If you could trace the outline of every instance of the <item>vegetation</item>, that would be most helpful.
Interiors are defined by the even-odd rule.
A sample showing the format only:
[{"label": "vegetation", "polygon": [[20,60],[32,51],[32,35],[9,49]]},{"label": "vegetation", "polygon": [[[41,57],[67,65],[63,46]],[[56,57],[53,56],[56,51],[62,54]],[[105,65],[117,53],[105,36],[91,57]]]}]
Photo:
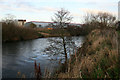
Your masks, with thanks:
[{"label": "vegetation", "polygon": [[[74,47],[74,41],[73,43],[72,38],[68,37],[66,37],[67,33],[65,28],[66,28],[72,19],[72,18],[69,11],[65,10],[66,9],[61,9],[61,10],[56,12],[53,19],[52,20],[57,24],[53,26],[53,31],[52,29],[53,33],[52,31],[53,34],[57,34],[59,38],[55,39],[49,39],[50,45],[45,51],[50,52],[50,54],[56,55],[57,54],[63,54],[65,57],[65,64],[67,64],[68,54],[67,56],[68,52],[67,49],[73,47]],[[70,47],[67,46],[70,45]]]},{"label": "vegetation", "polygon": [[2,40],[3,42],[14,41],[28,40],[37,38],[42,37],[44,36],[35,29],[34,28],[35,25],[33,24],[32,23],[30,28],[22,27],[24,26],[19,26],[15,19],[14,20],[15,16],[14,15],[8,14],[7,15],[2,21]]},{"label": "vegetation", "polygon": [[116,17],[113,15],[109,13],[103,12],[104,13],[99,12],[98,14],[94,14],[88,13],[87,14],[84,18],[84,22],[82,26],[81,24],[81,27],[77,26],[73,26],[72,24],[72,26],[70,25],[66,28],[67,32],[72,36],[85,36],[89,34],[92,30],[97,29],[111,28],[116,29],[116,24],[117,20],[116,22]]},{"label": "vegetation", "polygon": [[[57,39],[49,39],[50,43],[51,43],[49,47],[45,50],[50,52],[50,55],[52,52],[52,55],[60,54],[64,54],[65,58],[65,63],[61,65],[60,69],[56,71],[55,76],[53,77],[62,78],[120,78],[119,60],[118,47],[118,35],[120,35],[120,32],[115,30],[116,17],[111,14],[107,13],[99,13],[95,15],[96,14],[88,14],[85,18],[85,22],[83,26],[82,27],[70,26],[68,25],[72,19],[70,12],[63,9],[60,9],[62,10],[56,12],[53,20],[58,25],[53,26],[53,30],[49,30],[45,33],[56,34],[57,34],[59,38]],[[37,38],[38,37],[42,37],[41,33],[39,30],[28,28],[18,27],[14,24],[10,22],[6,22],[8,23],[3,23],[3,41],[22,40]],[[70,59],[68,59],[68,54],[67,49],[73,48],[75,48],[74,43],[71,38],[65,36],[67,36],[68,35],[74,36],[79,35],[87,35],[85,43],[83,44],[81,48],[74,52],[74,55],[70,55]],[[35,66],[36,74],[37,78],[41,78],[40,63],[38,69],[35,61]],[[69,48],[68,45],[70,46]]]},{"label": "vegetation", "polygon": [[70,35],[71,36],[85,36],[89,33],[86,31],[87,26],[86,28],[82,26],[81,27],[77,26],[73,26],[69,25],[66,30]]},{"label": "vegetation", "polygon": [[112,29],[106,30],[107,29],[103,30],[98,29],[93,31],[87,36],[87,37],[86,41],[81,48],[80,47],[76,55],[78,56],[71,57],[69,61],[70,61],[68,65],[69,69],[64,73],[62,72],[61,74],[61,72],[56,76],[59,78],[119,78],[120,74],[118,55],[118,48],[117,35],[116,31]]},{"label": "vegetation", "polygon": [[27,28],[18,26],[13,23],[7,23],[3,22],[2,25],[2,41],[4,42],[9,41],[13,41],[26,40],[33,39],[41,37],[43,37],[43,35],[42,35],[35,30],[31,28]]},{"label": "vegetation", "polygon": [[115,25],[117,21],[116,22],[116,17],[110,13],[104,12],[99,12],[98,14],[94,14],[88,13],[84,18],[84,23],[82,27],[83,31],[84,29],[84,34],[89,34],[92,30],[97,29],[101,29],[110,28],[114,28],[115,30],[116,26]]},{"label": "vegetation", "polygon": [[[86,40],[82,47],[78,49],[75,55],[71,55],[70,59],[68,60],[68,64],[67,68],[64,68],[67,66],[62,65],[62,67],[57,72],[55,75],[55,77],[60,78],[119,78],[120,76],[119,62],[118,45],[118,35],[115,29],[115,17],[111,16],[110,14],[104,13],[98,13],[100,14],[88,16],[86,20],[84,25],[83,25],[85,29],[86,28],[85,32],[86,31],[88,35],[87,34]],[[68,69],[66,71],[67,72],[62,72],[63,69]],[[119,31],[118,32],[119,34]]]}]

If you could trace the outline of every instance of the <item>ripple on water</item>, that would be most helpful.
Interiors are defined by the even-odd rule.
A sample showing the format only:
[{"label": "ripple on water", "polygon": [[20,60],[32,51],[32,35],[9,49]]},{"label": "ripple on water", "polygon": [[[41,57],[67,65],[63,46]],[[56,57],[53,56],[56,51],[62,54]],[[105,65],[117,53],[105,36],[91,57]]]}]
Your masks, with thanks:
[{"label": "ripple on water", "polygon": [[[43,50],[47,47],[49,42],[48,43],[47,38],[39,38],[41,39],[37,39],[29,41],[25,41],[14,43],[7,43],[3,45],[3,68],[2,66],[4,76],[8,77],[6,78],[12,78],[10,77],[15,78],[16,76],[16,74],[19,70],[22,74],[23,73],[29,78],[34,77],[32,76],[31,76],[34,71],[34,62],[36,59],[37,64],[40,63],[40,67],[41,67],[42,74],[44,73],[45,67],[48,67],[51,73],[53,69],[57,69],[53,67],[59,66],[58,61],[59,63],[59,58],[60,60],[62,55],[58,55],[53,57],[54,56],[50,56],[50,54],[45,54],[45,52]],[[56,56],[58,60],[48,60],[52,58],[56,59]],[[78,42],[81,42],[81,38],[76,40],[78,40]],[[63,61],[64,63],[64,60],[60,61],[62,62]]]}]

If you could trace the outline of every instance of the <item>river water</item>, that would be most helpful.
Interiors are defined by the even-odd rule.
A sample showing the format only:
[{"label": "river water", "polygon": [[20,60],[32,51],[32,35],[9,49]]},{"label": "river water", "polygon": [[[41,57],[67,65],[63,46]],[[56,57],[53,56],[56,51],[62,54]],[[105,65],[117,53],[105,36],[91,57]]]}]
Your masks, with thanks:
[{"label": "river water", "polygon": [[[53,71],[59,66],[58,62],[60,61],[58,60],[51,60],[51,58],[55,58],[56,56],[49,56],[49,54],[45,54],[44,49],[48,47],[49,45],[49,43],[48,38],[39,38],[39,39],[24,41],[8,43],[3,43],[2,48],[2,77],[5,78],[17,78],[18,76],[18,72],[20,72],[20,76],[25,75],[26,78],[33,78],[34,76],[34,65],[35,59],[37,63],[40,63],[41,71],[43,75],[46,68],[51,72],[55,72]],[[74,37],[74,42],[75,40],[76,45],[80,47],[84,41],[84,37]],[[59,59],[62,57],[58,56],[57,57]]]}]

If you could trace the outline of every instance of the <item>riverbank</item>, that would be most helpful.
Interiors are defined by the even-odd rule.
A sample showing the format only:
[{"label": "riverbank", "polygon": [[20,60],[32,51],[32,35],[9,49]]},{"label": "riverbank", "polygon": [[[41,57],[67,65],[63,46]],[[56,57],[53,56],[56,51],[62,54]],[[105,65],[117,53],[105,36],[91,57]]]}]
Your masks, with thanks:
[{"label": "riverbank", "polygon": [[[35,39],[40,38],[55,37],[59,37],[59,36],[56,32],[55,33],[53,29],[43,28],[34,28],[28,27],[30,28],[27,27],[15,25],[14,23],[2,23],[2,42],[9,42],[22,41]],[[64,34],[64,35],[69,36],[71,35],[67,32],[67,29]]]},{"label": "riverbank", "polygon": [[20,26],[16,25],[13,23],[9,23],[3,22],[2,25],[2,42],[9,42],[22,41],[34,39],[41,38],[54,37],[58,37],[60,36],[59,32],[62,31],[64,31],[61,33],[65,36],[86,36],[87,34],[85,30],[85,29],[82,28],[77,26],[68,26],[67,28],[61,29],[57,28],[53,29],[45,28],[35,28]]},{"label": "riverbank", "polygon": [[[56,33],[54,29],[50,29],[50,30],[46,28],[28,28],[21,26],[17,26],[13,24],[5,24],[4,22],[2,30],[2,42],[8,42],[23,41],[30,40],[40,38],[56,37],[59,37],[59,35],[57,32]],[[63,34],[66,36],[74,36],[72,35],[71,35],[69,31],[66,29],[65,30]],[[81,36],[79,35],[73,35],[76,36]]]},{"label": "riverbank", "polygon": [[117,32],[113,29],[106,29],[100,30],[102,29],[95,29],[97,30],[93,30],[87,37],[85,42],[82,47],[78,49],[78,50],[68,61],[68,65],[65,71],[66,72],[60,72],[55,75],[59,78],[118,78],[120,76],[119,74],[120,70],[119,68],[118,51],[118,36]]},{"label": "riverbank", "polygon": [[42,34],[38,33],[38,31],[32,28],[27,28],[22,26],[18,26],[12,23],[7,23],[9,24],[5,23],[2,23],[2,42],[9,42],[20,41],[27,40],[36,39],[37,38],[44,37]]}]

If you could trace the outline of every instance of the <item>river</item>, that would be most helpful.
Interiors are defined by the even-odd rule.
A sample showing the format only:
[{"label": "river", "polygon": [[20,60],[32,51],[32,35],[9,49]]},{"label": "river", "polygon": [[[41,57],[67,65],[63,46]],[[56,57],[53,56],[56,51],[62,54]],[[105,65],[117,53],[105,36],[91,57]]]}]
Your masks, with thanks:
[{"label": "river", "polygon": [[[57,57],[55,56],[49,56],[49,54],[45,54],[44,49],[48,47],[49,45],[49,43],[48,38],[39,38],[39,39],[24,41],[8,43],[3,43],[2,48],[2,77],[5,78],[17,78],[18,76],[18,72],[22,73],[21,74],[21,75],[25,75],[26,78],[33,78],[34,76],[34,61],[36,60],[37,63],[40,63],[41,71],[43,75],[46,68],[51,72],[55,72],[53,71],[59,66],[58,62],[60,61],[58,60],[51,60],[51,58]],[[74,37],[74,40],[77,46],[81,46],[81,45],[84,41],[84,37]],[[58,59],[62,58],[58,56],[57,56]]]}]

